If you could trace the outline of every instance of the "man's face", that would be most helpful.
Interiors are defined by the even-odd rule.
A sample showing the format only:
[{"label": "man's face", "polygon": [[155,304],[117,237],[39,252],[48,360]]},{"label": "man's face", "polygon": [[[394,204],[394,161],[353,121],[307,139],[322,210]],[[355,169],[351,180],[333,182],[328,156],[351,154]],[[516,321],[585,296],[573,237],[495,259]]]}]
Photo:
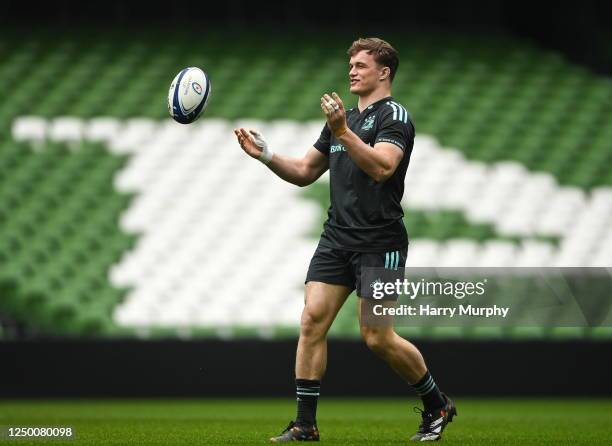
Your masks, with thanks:
[{"label": "man's face", "polygon": [[350,58],[349,65],[350,92],[359,95],[365,95],[375,90],[380,83],[380,79],[383,73],[383,69],[374,59],[373,55],[369,54],[366,50],[362,50]]}]

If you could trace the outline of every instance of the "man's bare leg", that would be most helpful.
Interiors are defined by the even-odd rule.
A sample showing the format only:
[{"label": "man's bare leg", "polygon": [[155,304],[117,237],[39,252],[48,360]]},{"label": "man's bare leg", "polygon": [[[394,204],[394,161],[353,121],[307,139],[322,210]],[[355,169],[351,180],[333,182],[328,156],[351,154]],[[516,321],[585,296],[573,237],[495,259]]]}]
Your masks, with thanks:
[{"label": "man's bare leg", "polygon": [[[410,384],[422,400],[424,405],[423,420],[418,432],[410,438],[414,441],[437,440],[441,438],[442,432],[448,423],[452,421],[457,412],[454,403],[440,391],[426,367],[424,359],[420,352],[414,345],[395,333],[392,317],[374,319],[366,315],[372,315],[372,308],[373,302],[365,299],[359,299],[359,317],[361,334],[369,348],[386,362],[401,377]],[[384,304],[380,300],[375,304]]]},{"label": "man's bare leg", "polygon": [[300,333],[296,355],[295,375],[297,379],[320,380],[325,373],[327,361],[327,348],[326,335],[333,321],[352,290],[346,286],[327,284],[319,282],[307,282],[305,289],[305,305],[301,316]]},{"label": "man's bare leg", "polygon": [[[358,304],[358,310],[360,325],[360,329],[362,337],[370,349],[383,360],[388,363],[391,368],[408,383],[412,385],[416,383],[426,374],[427,370],[423,356],[417,348],[410,342],[395,333],[393,326],[393,318],[388,316],[384,322],[380,316],[375,320],[362,317],[362,312],[365,314],[372,314],[371,307],[372,301],[360,298]],[[376,301],[375,304],[381,304],[381,301]]]},{"label": "man's bare leg", "polygon": [[285,431],[278,436],[271,438],[271,442],[308,441],[319,441],[319,434],[316,424],[316,411],[321,379],[325,373],[327,362],[327,348],[326,335],[339,310],[345,302],[352,289],[345,286],[328,284],[311,281],[306,284],[305,291],[305,305],[301,316],[300,333],[297,349],[295,370],[296,382],[297,410],[296,420],[289,425]]}]

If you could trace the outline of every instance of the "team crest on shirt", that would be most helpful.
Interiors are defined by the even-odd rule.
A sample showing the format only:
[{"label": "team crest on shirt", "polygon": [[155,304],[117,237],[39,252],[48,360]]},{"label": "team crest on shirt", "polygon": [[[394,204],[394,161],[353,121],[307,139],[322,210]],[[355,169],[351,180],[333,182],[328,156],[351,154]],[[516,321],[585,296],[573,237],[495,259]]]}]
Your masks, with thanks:
[{"label": "team crest on shirt", "polygon": [[369,130],[373,127],[375,118],[375,115],[371,115],[365,120],[363,126],[360,128],[363,130]]},{"label": "team crest on shirt", "polygon": [[380,284],[384,284],[384,283],[381,278],[377,278],[372,282],[370,284],[370,288],[374,288],[378,285]]}]

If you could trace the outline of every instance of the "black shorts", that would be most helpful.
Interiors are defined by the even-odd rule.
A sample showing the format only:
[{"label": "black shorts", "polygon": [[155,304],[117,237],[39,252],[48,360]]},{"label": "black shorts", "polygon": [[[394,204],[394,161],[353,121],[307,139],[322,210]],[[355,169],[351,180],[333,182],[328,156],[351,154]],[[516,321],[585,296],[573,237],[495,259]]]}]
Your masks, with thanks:
[{"label": "black shorts", "polygon": [[361,277],[362,269],[367,267],[374,268],[382,268],[393,270],[404,268],[406,263],[408,247],[395,250],[371,253],[350,251],[322,246],[319,244],[311,260],[305,282],[313,281],[331,284],[343,285],[356,290],[359,297],[370,297],[361,295]]}]

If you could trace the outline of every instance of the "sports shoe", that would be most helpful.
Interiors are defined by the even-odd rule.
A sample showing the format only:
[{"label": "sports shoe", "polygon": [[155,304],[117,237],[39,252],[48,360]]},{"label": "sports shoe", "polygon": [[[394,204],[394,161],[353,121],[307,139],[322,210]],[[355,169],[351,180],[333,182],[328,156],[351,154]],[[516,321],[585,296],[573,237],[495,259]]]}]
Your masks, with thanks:
[{"label": "sports shoe", "polygon": [[422,419],[418,432],[409,439],[413,441],[436,441],[441,439],[442,433],[448,423],[452,421],[454,416],[457,416],[457,411],[453,401],[444,394],[442,394],[446,402],[445,406],[433,412],[426,412],[415,406],[415,410],[421,413]]},{"label": "sports shoe", "polygon": [[319,441],[320,437],[318,429],[316,425],[309,427],[303,426],[299,426],[292,420],[287,427],[280,435],[270,438],[270,442],[280,442],[303,441]]}]

